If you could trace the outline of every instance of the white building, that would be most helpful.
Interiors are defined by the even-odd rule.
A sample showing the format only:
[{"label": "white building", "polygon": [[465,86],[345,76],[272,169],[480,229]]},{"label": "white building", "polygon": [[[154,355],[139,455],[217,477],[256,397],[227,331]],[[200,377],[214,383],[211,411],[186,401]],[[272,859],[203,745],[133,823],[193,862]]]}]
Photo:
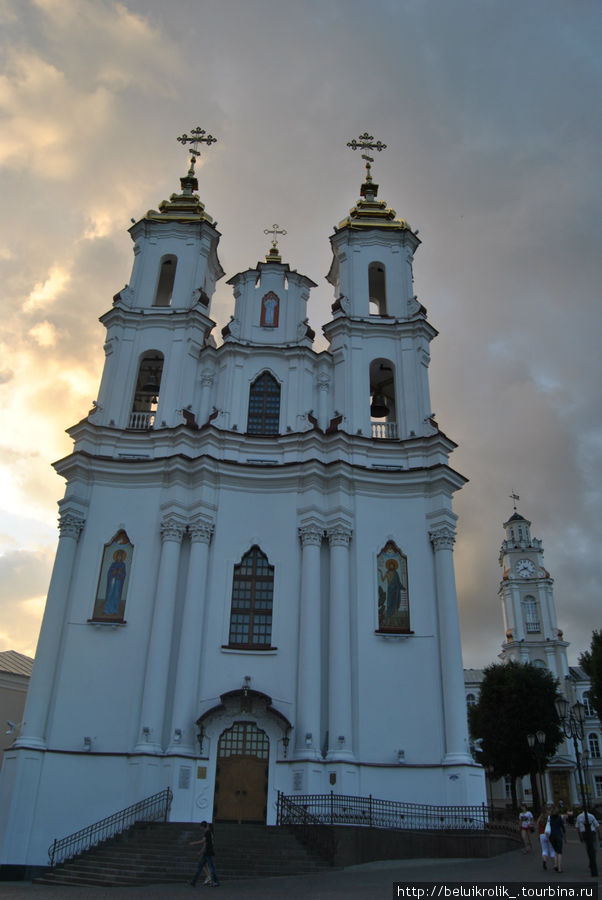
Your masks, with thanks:
[{"label": "white building", "polygon": [[452,548],[456,529],[451,497],[466,481],[448,465],[455,444],[440,431],[431,413],[428,378],[429,346],[436,332],[413,293],[412,260],[420,241],[409,225],[379,199],[368,167],[361,198],[331,236],[333,259],[328,278],[335,292],[331,318],[323,328],[329,347],[316,353],[305,307],[314,282],[282,261],[275,240],[265,260],[231,278],[235,309],[217,347],[210,315],[215,282],[224,275],[216,253],[220,235],[199,199],[193,163],[180,191],[129,228],[135,249],[131,279],[104,316],[106,358],[98,399],[89,415],[71,429],[74,452],[54,465],[68,485],[60,507],[60,537],[21,735],[6,759],[0,789],[2,864],[44,864],[49,842],[171,785],[175,794],[171,819],[274,821],[277,790],[290,794],[334,792],[436,804],[474,804],[485,799],[483,774],[469,753]]},{"label": "white building", "polygon": [[[543,542],[531,535],[531,523],[516,511],[504,524],[505,536],[498,554],[503,573],[499,591],[506,637],[499,657],[502,662],[530,663],[550,671],[571,703],[578,700],[584,703],[586,716],[584,748],[587,752],[585,778],[588,797],[594,804],[602,799],[602,769],[600,724],[589,702],[589,680],[581,668],[568,666],[567,653],[568,643],[558,628],[552,578],[544,564]],[[543,788],[546,798],[564,802],[567,808],[581,803],[573,741],[562,744],[545,771]],[[466,699],[469,706],[478,700],[484,671],[477,669],[465,670]],[[510,784],[499,781],[490,785],[491,798],[500,805],[510,800]],[[531,803],[529,778],[524,778],[519,787],[519,794],[526,802]]]},{"label": "white building", "polygon": [[33,659],[16,651],[0,651],[0,765],[5,751],[14,741],[18,730],[22,724],[25,701],[33,664]]}]

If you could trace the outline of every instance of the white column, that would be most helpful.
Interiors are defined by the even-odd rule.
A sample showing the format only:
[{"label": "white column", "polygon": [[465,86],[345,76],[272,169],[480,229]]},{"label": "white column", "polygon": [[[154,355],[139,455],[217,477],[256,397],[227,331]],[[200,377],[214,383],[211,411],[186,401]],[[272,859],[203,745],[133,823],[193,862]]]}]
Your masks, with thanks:
[{"label": "white column", "polygon": [[436,588],[439,619],[439,650],[443,691],[445,750],[444,763],[471,763],[472,759],[468,751],[468,732],[464,685],[463,665],[453,559],[454,530],[447,524],[430,531],[430,537],[434,550]]},{"label": "white column", "polygon": [[314,525],[299,527],[299,535],[302,546],[302,555],[300,615],[298,646],[297,707],[295,732],[296,736],[296,747],[295,754],[296,758],[315,759],[321,758],[320,746],[321,654],[321,644],[320,551],[324,530]]},{"label": "white column", "polygon": [[139,742],[136,747],[137,752],[161,753],[163,729],[176,591],[181,545],[184,529],[182,523],[172,516],[168,516],[161,522],[161,534],[162,544],[154,606],[151,636],[149,644],[140,725]]},{"label": "white column", "polygon": [[194,729],[196,708],[201,651],[201,643],[208,561],[209,546],[214,528],[213,523],[193,523],[189,528],[191,543],[177,669],[176,683],[173,703],[171,736],[167,753],[180,754],[195,754],[195,733]]},{"label": "white column", "polygon": [[328,530],[328,538],[330,545],[330,605],[329,628],[329,708],[328,712],[329,734],[329,745],[327,760],[350,760],[354,759],[352,747],[352,683],[351,671],[349,545],[352,531],[346,527],[337,526]]},{"label": "white column", "polygon": [[328,400],[330,384],[329,379],[323,375],[318,378],[317,386],[318,388],[318,421],[319,427],[325,431],[329,423],[328,416]]},{"label": "white column", "polygon": [[58,662],[61,640],[65,626],[65,618],[78,539],[84,525],[84,519],[74,513],[66,512],[60,516],[59,527],[60,536],[47,598],[24,714],[24,721],[20,736],[14,745],[40,749],[46,749],[46,730],[47,718]]},{"label": "white column", "polygon": [[201,375],[201,391],[198,423],[201,428],[206,422],[209,415],[209,407],[210,393],[214,378],[213,374],[207,370],[204,370]]}]

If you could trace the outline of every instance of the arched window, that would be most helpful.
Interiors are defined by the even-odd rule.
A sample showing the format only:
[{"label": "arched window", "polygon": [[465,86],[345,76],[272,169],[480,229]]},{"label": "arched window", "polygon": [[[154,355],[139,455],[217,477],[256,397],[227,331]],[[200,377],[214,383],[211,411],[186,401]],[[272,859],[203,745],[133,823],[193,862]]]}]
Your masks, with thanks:
[{"label": "arched window", "polygon": [[591,733],[588,737],[589,750],[591,758],[600,758],[600,746],[599,739],[597,733]]},{"label": "arched window", "polygon": [[372,262],[369,266],[368,270],[370,315],[384,316],[387,314],[386,305],[386,293],[385,266],[380,262]]},{"label": "arched window", "polygon": [[247,432],[251,434],[262,434],[267,435],[278,434],[279,430],[280,406],[280,386],[274,377],[268,372],[264,372],[251,384],[249,398]]},{"label": "arched window", "polygon": [[271,649],[274,567],[270,565],[267,557],[255,544],[242,558],[240,563],[234,566],[231,606],[231,614],[228,647],[256,650]]},{"label": "arched window", "polygon": [[476,705],[477,701],[476,697],[474,693],[468,693],[466,696],[466,703],[468,707],[471,707]]},{"label": "arched window", "polygon": [[163,307],[170,306],[172,298],[177,262],[177,258],[174,254],[162,257],[156,293],[153,305]]},{"label": "arched window", "polygon": [[395,391],[395,369],[393,364],[389,359],[377,358],[371,362],[369,371],[370,385],[370,402],[371,436],[374,438],[399,439],[398,427]]},{"label": "arched window", "polygon": [[537,601],[533,596],[527,596],[522,600],[525,626],[527,633],[537,633],[541,631],[539,616]]},{"label": "arched window", "polygon": [[152,428],[154,424],[160,389],[164,358],[162,352],[152,350],[146,352],[141,359],[139,367],[135,390],[132,411],[130,416],[129,427],[134,429],[141,430]]}]

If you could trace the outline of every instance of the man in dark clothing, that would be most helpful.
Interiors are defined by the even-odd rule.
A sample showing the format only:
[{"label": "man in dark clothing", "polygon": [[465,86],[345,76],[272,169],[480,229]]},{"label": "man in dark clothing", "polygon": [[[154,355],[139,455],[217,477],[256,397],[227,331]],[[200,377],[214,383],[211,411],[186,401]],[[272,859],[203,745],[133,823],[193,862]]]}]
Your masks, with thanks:
[{"label": "man in dark clothing", "polygon": [[201,823],[202,835],[200,840],[191,842],[190,846],[197,845],[202,845],[201,854],[194,877],[190,882],[191,886],[195,886],[204,866],[207,865],[211,874],[211,886],[219,886],[219,881],[215,867],[214,860],[214,854],[213,833],[211,825],[204,821]]}]

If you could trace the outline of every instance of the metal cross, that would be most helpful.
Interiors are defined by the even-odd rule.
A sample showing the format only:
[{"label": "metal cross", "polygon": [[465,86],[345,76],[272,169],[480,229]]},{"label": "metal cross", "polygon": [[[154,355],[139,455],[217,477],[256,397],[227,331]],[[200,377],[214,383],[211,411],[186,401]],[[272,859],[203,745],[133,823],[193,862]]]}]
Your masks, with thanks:
[{"label": "metal cross", "polygon": [[[368,134],[368,132],[363,132],[358,139],[354,139],[346,145],[353,150],[359,149],[366,150],[375,150],[379,152],[387,148],[387,145],[383,143],[379,140],[375,142],[373,136]],[[362,153],[362,158],[366,163],[367,180],[371,181],[371,164],[375,158],[366,153]]]},{"label": "metal cross", "polygon": [[514,506],[515,513],[517,509],[516,502],[520,500],[520,496],[512,491],[510,497],[514,502],[513,506]]},{"label": "metal cross", "polygon": [[277,249],[278,243],[277,235],[286,235],[288,231],[279,228],[278,224],[274,224],[271,229],[264,229],[264,234],[268,235],[269,234],[273,234],[272,241],[272,249]]},{"label": "metal cross", "polygon": [[185,145],[189,143],[193,145],[189,149],[191,156],[189,174],[194,174],[194,167],[196,162],[196,158],[200,156],[200,152],[197,148],[198,144],[204,143],[209,146],[218,140],[210,134],[207,134],[205,130],[197,126],[196,128],[191,129],[191,136],[184,134],[181,136],[177,137],[177,141]]}]

